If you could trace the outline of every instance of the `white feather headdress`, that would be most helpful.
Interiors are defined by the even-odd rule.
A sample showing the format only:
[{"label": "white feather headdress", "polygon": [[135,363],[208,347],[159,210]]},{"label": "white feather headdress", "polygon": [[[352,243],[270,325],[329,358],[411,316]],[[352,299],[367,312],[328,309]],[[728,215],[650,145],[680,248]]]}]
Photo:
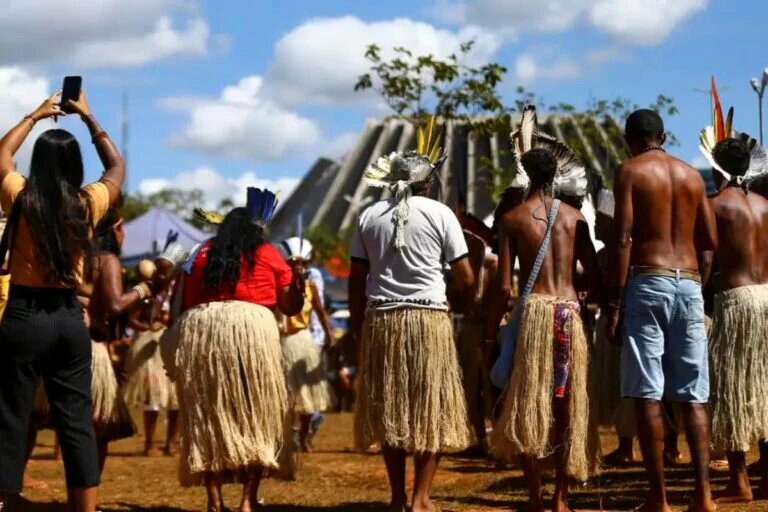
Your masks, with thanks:
[{"label": "white feather headdress", "polygon": [[[738,132],[732,128],[734,112],[733,106],[729,109],[727,117],[723,116],[722,108],[716,86],[714,77],[711,79],[711,91],[714,108],[713,113],[713,124],[704,128],[700,133],[699,142],[699,148],[714,170],[723,176],[724,182],[720,190],[729,184],[748,185],[768,172],[768,152],[753,138],[747,134]],[[745,143],[750,151],[750,162],[749,167],[743,176],[733,176],[725,170],[718,163],[714,157],[715,146],[720,142],[729,138],[739,139]]]},{"label": "white feather headdress", "polygon": [[528,188],[530,184],[530,178],[522,163],[522,155],[533,149],[540,148],[549,151],[557,162],[557,170],[553,184],[553,195],[560,194],[572,197],[581,198],[585,197],[588,191],[588,181],[585,168],[576,155],[568,146],[559,141],[554,137],[539,130],[535,106],[530,105],[524,108],[520,128],[511,133],[511,141],[515,158],[517,172],[511,186],[517,188]]},{"label": "white feather headdress", "polygon": [[395,224],[395,236],[394,247],[399,250],[405,246],[404,230],[409,212],[408,200],[412,194],[411,185],[428,180],[440,168],[446,157],[439,144],[440,135],[436,129],[436,119],[433,115],[429,120],[426,127],[422,126],[417,130],[417,147],[415,151],[401,152],[394,152],[389,155],[380,157],[365,170],[363,178],[369,186],[380,188],[389,188],[397,204],[394,214]]}]

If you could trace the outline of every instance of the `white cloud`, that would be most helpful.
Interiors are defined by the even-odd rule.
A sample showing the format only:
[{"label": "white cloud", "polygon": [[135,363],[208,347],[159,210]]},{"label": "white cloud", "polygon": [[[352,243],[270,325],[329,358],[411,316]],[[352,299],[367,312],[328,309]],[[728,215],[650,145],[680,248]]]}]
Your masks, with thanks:
[{"label": "white cloud", "polygon": [[90,42],[79,45],[72,56],[73,62],[84,67],[128,67],[141,65],[173,56],[186,55],[206,55],[210,32],[207,23],[201,19],[190,20],[185,30],[179,31],[174,29],[172,20],[166,16],[157,20],[154,31],[143,35],[123,38],[100,42]]},{"label": "white cloud", "polygon": [[464,2],[454,3],[444,0],[439,0],[432,10],[440,19],[449,22],[461,24],[473,24],[492,28],[509,30],[514,33],[533,30],[548,32],[564,30],[573,26],[586,7],[590,4],[590,0],[468,0]]},{"label": "white cloud", "polygon": [[707,0],[598,0],[590,12],[590,20],[598,28],[618,38],[638,45],[654,45],[660,43],[670,35],[678,24],[694,13],[704,9],[707,4]]},{"label": "white cloud", "polygon": [[204,191],[207,208],[215,208],[224,200],[231,200],[236,205],[244,205],[246,198],[246,187],[251,186],[269,189],[277,194],[281,203],[285,202],[300,181],[300,178],[284,177],[273,179],[258,178],[254,172],[250,171],[244,173],[237,177],[231,178],[226,177],[209,167],[200,167],[190,171],[182,172],[171,178],[157,178],[145,179],[140,182],[138,187],[141,194],[148,195],[167,189],[193,190],[198,189]]},{"label": "white cloud", "polygon": [[[35,110],[39,105],[50,93],[50,85],[47,79],[33,74],[19,67],[0,67],[0,128],[0,133],[5,133],[21,120],[23,116]],[[51,121],[44,120],[39,122],[16,154],[15,159],[19,171],[26,174],[29,164],[33,142],[40,133],[52,127]]]},{"label": "white cloud", "polygon": [[691,166],[697,169],[707,169],[711,168],[711,164],[707,158],[699,154],[692,159],[690,163]]},{"label": "white cloud", "polygon": [[320,131],[316,123],[265,98],[262,92],[263,79],[259,76],[254,75],[243,78],[235,85],[225,87],[219,98],[172,98],[164,100],[161,105],[168,109],[186,112],[190,118],[181,133],[172,137],[171,142],[175,146],[199,150],[210,154],[232,158],[245,158],[257,160],[270,160],[282,158],[291,151],[314,146],[320,139]]},{"label": "white cloud", "polygon": [[266,76],[265,93],[285,104],[311,103],[329,105],[345,104],[370,99],[352,90],[359,76],[369,70],[369,64],[364,57],[366,47],[371,44],[380,45],[383,60],[393,56],[392,48],[396,46],[406,47],[418,55],[431,54],[441,59],[459,51],[461,43],[474,38],[475,44],[467,64],[486,63],[501,45],[501,38],[490,31],[469,27],[456,31],[439,29],[429,24],[404,18],[375,22],[367,22],[352,16],[335,18],[319,18],[310,20],[292,30],[276,43],[273,57]]},{"label": "white cloud", "polygon": [[546,32],[560,32],[571,29],[583,22],[589,23],[594,27],[613,36],[618,40],[639,45],[652,45],[660,43],[670,35],[676,27],[692,14],[705,8],[708,0],[474,0],[437,0],[431,10],[438,18],[450,23],[478,25],[510,35],[533,31]]},{"label": "white cloud", "polygon": [[565,60],[558,60],[549,64],[541,64],[531,53],[523,53],[516,58],[514,69],[514,76],[521,83],[528,84],[538,79],[563,80],[578,78],[581,74],[581,68],[575,61]]},{"label": "white cloud", "polygon": [[[0,17],[0,64],[25,64],[38,62],[67,61],[84,68],[132,66],[177,55],[197,55],[206,52],[209,36],[208,24],[195,12],[197,0],[99,0],[77,1],[63,3],[57,0],[4,0]],[[185,29],[176,29],[170,19],[184,20]]]}]

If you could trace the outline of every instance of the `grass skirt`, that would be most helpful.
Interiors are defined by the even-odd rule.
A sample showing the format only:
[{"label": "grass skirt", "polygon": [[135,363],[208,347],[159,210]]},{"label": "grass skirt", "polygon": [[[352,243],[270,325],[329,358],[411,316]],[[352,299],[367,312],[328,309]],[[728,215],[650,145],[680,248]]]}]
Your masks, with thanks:
[{"label": "grass skirt", "polygon": [[[555,305],[572,302],[544,295],[532,294],[528,298],[521,322],[511,378],[503,397],[503,409],[491,438],[492,451],[498,457],[508,460],[518,455],[523,454],[544,458],[555,451],[552,445],[554,421],[552,403],[554,395],[554,321]],[[597,471],[599,463],[599,440],[597,435],[596,422],[591,420],[588,392],[588,380],[589,350],[581,318],[577,312],[570,312],[566,329],[570,336],[570,368],[567,395],[570,425],[565,435],[567,446],[567,471],[574,479],[583,480]]]},{"label": "grass skirt", "polygon": [[285,336],[282,341],[282,351],[288,388],[295,411],[300,414],[310,414],[324,411],[332,406],[330,388],[326,379],[322,363],[320,347],[315,344],[311,334],[307,328],[294,334]]},{"label": "grass skirt", "polygon": [[92,385],[93,421],[96,432],[106,437],[109,442],[133,436],[136,432],[136,428],[124,399],[120,392],[118,383],[106,343],[92,342]]},{"label": "grass skirt", "polygon": [[364,327],[355,418],[355,442],[357,450],[365,450],[376,442],[412,452],[438,452],[464,449],[470,441],[466,408],[451,321],[447,312],[427,309],[404,308],[393,310],[368,312]]},{"label": "grass skirt", "polygon": [[183,486],[202,485],[205,472],[217,473],[233,480],[242,468],[253,466],[277,468],[279,455],[284,441],[288,400],[283,369],[280,339],[274,314],[267,308],[246,302],[224,301],[197,306],[185,312],[179,319],[179,341],[176,359],[182,433],[181,438],[180,481]]},{"label": "grass skirt", "polygon": [[165,371],[159,343],[166,329],[156,331],[147,331],[140,333],[136,336],[127,356],[126,371],[128,375],[128,382],[126,386],[125,396],[127,403],[134,406],[160,408],[170,410],[177,410],[179,406],[176,390]]},{"label": "grass skirt", "polygon": [[716,450],[748,451],[759,439],[768,438],[768,285],[738,287],[716,295],[710,346],[712,392],[711,396],[712,442]]}]

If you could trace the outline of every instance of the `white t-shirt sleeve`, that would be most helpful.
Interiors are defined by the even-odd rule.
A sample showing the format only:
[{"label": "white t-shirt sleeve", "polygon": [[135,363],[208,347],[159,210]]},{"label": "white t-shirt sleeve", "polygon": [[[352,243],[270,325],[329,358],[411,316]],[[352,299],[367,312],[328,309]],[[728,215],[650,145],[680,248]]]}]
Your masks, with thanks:
[{"label": "white t-shirt sleeve", "polygon": [[361,215],[354,232],[350,247],[350,257],[354,259],[365,260],[370,260],[362,237],[362,224],[363,218]]},{"label": "white t-shirt sleeve", "polygon": [[451,263],[467,255],[468,253],[468,247],[462,229],[458,220],[454,214],[446,208],[445,219],[445,234],[443,242],[443,258],[446,263]]}]

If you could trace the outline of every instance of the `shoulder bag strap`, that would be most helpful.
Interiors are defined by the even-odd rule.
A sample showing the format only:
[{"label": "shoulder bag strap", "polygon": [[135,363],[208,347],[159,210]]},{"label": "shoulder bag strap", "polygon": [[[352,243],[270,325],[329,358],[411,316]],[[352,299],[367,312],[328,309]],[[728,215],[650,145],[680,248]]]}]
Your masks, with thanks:
[{"label": "shoulder bag strap", "polygon": [[535,283],[546,255],[548,251],[548,247],[550,242],[552,229],[560,206],[560,200],[554,199],[550,209],[548,224],[544,239],[541,244],[536,258],[521,298],[521,302],[524,302],[530,294]]}]

